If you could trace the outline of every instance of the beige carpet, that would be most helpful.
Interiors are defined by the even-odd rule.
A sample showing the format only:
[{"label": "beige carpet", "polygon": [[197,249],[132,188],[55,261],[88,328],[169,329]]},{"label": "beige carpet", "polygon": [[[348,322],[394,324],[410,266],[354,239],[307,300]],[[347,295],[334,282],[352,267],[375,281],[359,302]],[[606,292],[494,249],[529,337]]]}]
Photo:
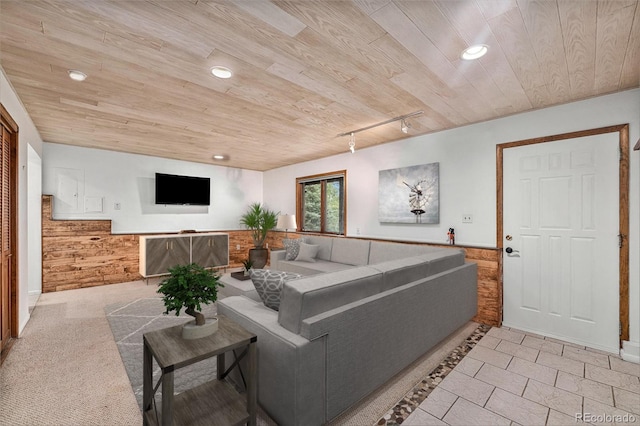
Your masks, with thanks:
[{"label": "beige carpet", "polygon": [[[114,303],[156,296],[157,281],[152,280],[148,286],[142,281],[46,294],[41,296],[21,337],[15,344],[0,371],[0,425],[139,425],[142,421],[138,406],[105,315],[104,307]],[[476,323],[469,323],[444,343],[423,357],[356,407],[331,424],[373,425],[476,328]]]}]

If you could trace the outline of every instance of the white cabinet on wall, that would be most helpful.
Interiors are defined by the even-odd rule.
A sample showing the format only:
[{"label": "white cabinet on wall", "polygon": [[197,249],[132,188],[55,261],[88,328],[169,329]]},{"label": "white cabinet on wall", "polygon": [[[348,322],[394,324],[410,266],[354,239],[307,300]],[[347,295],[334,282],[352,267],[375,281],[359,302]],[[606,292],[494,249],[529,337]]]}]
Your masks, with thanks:
[{"label": "white cabinet on wall", "polygon": [[185,265],[191,263],[196,263],[206,268],[225,267],[229,264],[228,234],[218,233],[202,233],[204,234],[140,236],[139,267],[140,274],[145,277],[164,275],[168,274],[168,269],[177,265]]}]

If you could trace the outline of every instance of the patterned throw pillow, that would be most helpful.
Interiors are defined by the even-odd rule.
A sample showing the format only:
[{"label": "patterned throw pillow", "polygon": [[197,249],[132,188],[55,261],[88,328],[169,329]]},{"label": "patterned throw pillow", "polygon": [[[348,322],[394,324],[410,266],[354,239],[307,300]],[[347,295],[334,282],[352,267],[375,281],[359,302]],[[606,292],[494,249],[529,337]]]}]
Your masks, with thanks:
[{"label": "patterned throw pillow", "polygon": [[285,282],[300,278],[301,275],[294,273],[261,269],[252,269],[248,270],[254,286],[265,306],[277,311],[279,310],[281,290]]},{"label": "patterned throw pillow", "polygon": [[299,253],[300,243],[304,241],[301,237],[297,239],[283,239],[283,244],[285,248],[286,252],[286,260],[288,261],[295,260]]}]

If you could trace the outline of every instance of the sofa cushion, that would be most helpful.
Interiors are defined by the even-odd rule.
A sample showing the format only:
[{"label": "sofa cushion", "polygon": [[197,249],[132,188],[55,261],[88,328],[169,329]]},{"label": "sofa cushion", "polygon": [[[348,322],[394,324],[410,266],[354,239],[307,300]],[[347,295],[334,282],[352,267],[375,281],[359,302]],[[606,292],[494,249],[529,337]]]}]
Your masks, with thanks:
[{"label": "sofa cushion", "polygon": [[295,260],[305,262],[316,262],[316,257],[318,253],[319,247],[318,245],[304,243],[302,241],[299,245],[299,252]]},{"label": "sofa cushion", "polygon": [[419,256],[414,257],[403,258],[379,263],[371,266],[373,268],[383,273],[383,291],[389,290],[402,285],[427,277],[429,273],[429,261]]},{"label": "sofa cushion", "polygon": [[334,238],[331,254],[331,261],[352,265],[361,266],[367,265],[369,257],[369,252],[370,242],[366,240],[339,238]]},{"label": "sofa cushion", "polygon": [[282,239],[283,243],[286,253],[285,260],[294,260],[298,256],[299,252],[299,244],[305,240],[299,238],[297,239]]},{"label": "sofa cushion", "polygon": [[282,292],[278,322],[286,329],[298,334],[304,319],[380,292],[382,287],[382,273],[370,267],[356,267],[334,272],[304,277],[297,280],[285,283]]},{"label": "sofa cushion", "polygon": [[345,264],[327,261],[326,260],[316,259],[316,262],[283,261],[278,263],[278,270],[292,272],[307,276],[322,273],[333,272],[351,268],[354,266]]},{"label": "sofa cushion", "polygon": [[382,262],[420,255],[443,250],[441,247],[434,247],[415,244],[398,243],[379,241],[371,241],[368,264],[377,264]]},{"label": "sofa cushion", "polygon": [[253,269],[253,268],[248,271],[256,290],[265,306],[277,311],[280,305],[280,297],[282,288],[285,282],[300,278],[302,275],[288,272],[267,270],[263,269]]},{"label": "sofa cushion", "polygon": [[424,259],[429,261],[429,275],[433,275],[461,266],[465,264],[465,252],[461,249],[451,249],[445,248],[440,251],[426,254],[421,256]]},{"label": "sofa cushion", "polygon": [[313,235],[305,236],[305,243],[312,244],[320,246],[319,247],[317,258],[318,259],[329,261],[331,260],[332,244],[336,237],[329,237]]}]

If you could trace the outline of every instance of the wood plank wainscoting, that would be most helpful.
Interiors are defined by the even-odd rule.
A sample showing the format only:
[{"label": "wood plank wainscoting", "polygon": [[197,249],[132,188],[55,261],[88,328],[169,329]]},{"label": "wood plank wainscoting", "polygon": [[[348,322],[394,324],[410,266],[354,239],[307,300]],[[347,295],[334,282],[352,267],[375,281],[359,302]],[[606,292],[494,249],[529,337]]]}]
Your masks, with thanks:
[{"label": "wood plank wainscoting", "polygon": [[[139,236],[145,234],[111,234],[111,220],[52,220],[52,195],[42,195],[42,292],[49,292],[118,283],[139,280]],[[478,264],[478,313],[473,320],[493,326],[500,325],[502,317],[502,297],[499,284],[501,277],[501,249],[455,246],[465,250],[466,260]],[[232,231],[217,231],[229,234],[229,254],[231,267],[240,267],[252,245],[250,232],[242,229]],[[270,232],[266,241],[271,249],[283,247],[284,232]],[[295,238],[301,235],[289,231],[289,238]],[[453,247],[445,245],[435,245],[443,247]]]}]

